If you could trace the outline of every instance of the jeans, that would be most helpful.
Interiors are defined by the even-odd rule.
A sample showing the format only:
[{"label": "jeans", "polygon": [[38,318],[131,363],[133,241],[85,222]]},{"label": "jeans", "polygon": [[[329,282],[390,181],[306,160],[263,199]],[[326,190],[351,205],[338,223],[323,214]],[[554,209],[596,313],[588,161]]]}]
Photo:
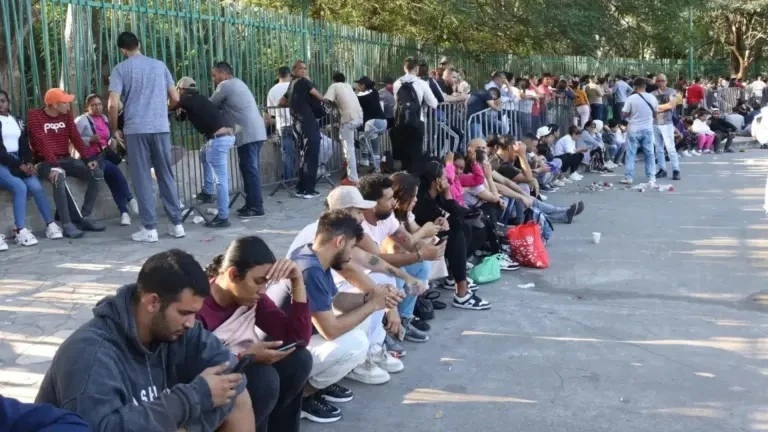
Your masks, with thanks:
[{"label": "jeans", "polygon": [[[295,147],[296,143],[291,126],[286,126],[280,129],[281,145],[281,151],[283,166],[283,180],[291,180],[295,175]],[[240,153],[240,149],[238,146],[238,153]]]},{"label": "jeans", "polygon": [[105,181],[121,214],[129,212],[128,211],[127,203],[134,198],[133,197],[126,179],[119,167],[107,159],[102,158],[100,162]]},{"label": "jeans", "polygon": [[38,178],[33,176],[22,178],[14,176],[5,165],[0,165],[0,188],[11,192],[13,196],[13,211],[15,226],[19,230],[25,228],[26,210],[27,207],[26,202],[28,196],[32,196],[43,220],[47,225],[54,221],[53,212],[51,206],[46,197],[41,184]]},{"label": "jeans", "polygon": [[594,104],[590,104],[591,116],[592,121],[596,120],[603,120],[604,111],[605,107],[602,103],[592,103]]},{"label": "jeans", "polygon": [[644,130],[628,132],[628,149],[625,167],[625,178],[631,182],[633,179],[635,160],[638,149],[642,147],[645,159],[645,172],[646,176],[649,181],[655,181],[655,170],[656,172],[654,157],[653,131],[649,128]]},{"label": "jeans", "polygon": [[200,158],[203,168],[203,192],[212,195],[214,191],[214,183],[215,181],[217,199],[218,213],[218,218],[224,220],[228,219],[229,207],[229,176],[228,171],[229,151],[233,146],[235,141],[235,137],[230,135],[216,138],[209,140],[200,154]]},{"label": "jeans", "polygon": [[[81,217],[85,218],[90,217],[98,197],[100,183],[103,178],[103,171],[99,168],[91,170],[87,165],[85,161],[69,157],[65,157],[58,160],[59,166],[65,173],[60,173],[53,184],[53,195],[57,210],[62,223],[66,225],[73,222],[80,222]],[[87,187],[81,210],[75,208],[67,190],[66,179],[68,175],[81,180],[87,182]],[[41,162],[37,167],[39,179],[48,179],[53,167],[46,162]]]},{"label": "jeans", "polygon": [[380,141],[380,136],[387,130],[387,123],[385,119],[371,119],[366,122],[364,128],[363,140],[368,144],[364,146],[361,152],[361,157],[364,162],[371,162],[376,170],[380,169],[381,160]]},{"label": "jeans", "polygon": [[361,120],[357,119],[344,123],[342,123],[340,129],[340,136],[347,165],[347,176],[350,181],[358,181],[358,177],[356,155],[354,136],[355,136],[355,130],[362,124]]},{"label": "jeans", "polygon": [[[428,280],[430,271],[430,265],[426,262],[418,262],[402,267],[402,270],[417,279],[428,284]],[[401,317],[410,319],[414,317],[413,311],[418,297],[413,295],[406,295],[405,299],[398,305],[398,310]],[[399,290],[403,291],[405,282],[399,278],[395,281]]]},{"label": "jeans", "polygon": [[623,143],[619,144],[612,144],[608,146],[609,157],[613,162],[617,164],[622,162],[624,155],[627,150],[627,143]]},{"label": "jeans", "polygon": [[625,102],[614,102],[613,107],[613,114],[612,118],[619,122],[621,121],[622,117],[621,113]]},{"label": "jeans", "polygon": [[[263,203],[262,192],[259,169],[260,161],[260,151],[265,141],[254,141],[256,142],[246,143],[237,147],[239,166],[243,179],[243,186],[245,197],[245,207],[258,211],[263,212]],[[289,162],[291,166],[290,174],[293,175],[293,134],[288,134],[290,142],[290,150],[291,152],[290,161],[286,163],[285,154],[283,159],[286,166]],[[285,152],[285,140],[283,143],[283,149]],[[284,134],[283,139],[287,139]]]},{"label": "jeans", "polygon": [[666,171],[666,165],[664,148],[669,153],[670,162],[674,171],[679,171],[679,157],[675,147],[674,136],[674,126],[671,124],[667,124],[663,125],[654,125],[654,131],[656,158],[656,163],[659,169]]}]

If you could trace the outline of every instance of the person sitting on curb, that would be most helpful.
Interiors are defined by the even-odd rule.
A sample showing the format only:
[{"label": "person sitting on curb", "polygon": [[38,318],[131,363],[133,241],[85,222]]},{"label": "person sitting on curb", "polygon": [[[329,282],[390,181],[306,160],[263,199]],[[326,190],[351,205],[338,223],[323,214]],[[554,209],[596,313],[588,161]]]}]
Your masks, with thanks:
[{"label": "person sitting on curb", "polygon": [[236,362],[235,356],[212,334],[204,329],[194,318],[210,292],[208,279],[200,264],[189,254],[176,248],[150,256],[140,270],[136,282],[119,288],[116,294],[102,299],[94,309],[94,318],[80,327],[62,343],[42,381],[35,402],[52,404],[80,415],[97,432],[111,432],[119,430],[174,431],[184,427],[189,430],[255,432],[255,420],[249,393],[245,391],[246,381],[241,373],[229,373]]},{"label": "person sitting on curb", "polygon": [[[217,255],[206,270],[211,283],[211,295],[206,298],[197,316],[204,328],[210,331],[238,355],[250,355],[255,361],[244,370],[257,424],[256,432],[299,432],[302,392],[312,369],[312,354],[305,348],[312,335],[312,326],[303,277],[297,266],[288,259],[277,260],[265,241],[255,235],[235,239],[222,255]],[[290,279],[292,301],[289,315],[277,307],[265,293],[268,283]],[[295,347],[283,350],[277,348],[294,343]]]},{"label": "person sitting on curb", "polygon": [[[709,127],[716,134],[715,145],[715,153],[732,153],[735,151],[731,147],[732,143],[738,129],[732,124],[722,117],[720,109],[714,108],[712,111],[712,117],[710,118]],[[720,147],[720,144],[725,141],[724,147]]]},{"label": "person sitting on curb", "polygon": [[[53,185],[53,196],[57,211],[62,224],[63,236],[70,238],[82,237],[83,231],[103,231],[106,226],[90,218],[97,200],[101,183],[104,177],[95,157],[80,159],[73,159],[69,153],[70,142],[81,155],[89,154],[76,127],[70,105],[75,97],[58,88],[51,88],[44,95],[45,107],[29,110],[27,117],[27,130],[30,147],[38,163],[36,168],[38,177],[46,179]],[[77,208],[65,182],[68,175],[87,182],[87,188],[81,210]],[[79,224],[79,229],[74,224]]]},{"label": "person sitting on curb", "polygon": [[91,428],[78,415],[52,406],[48,404],[23,403],[17,400],[0,395],[0,430],[12,432],[90,432]]}]

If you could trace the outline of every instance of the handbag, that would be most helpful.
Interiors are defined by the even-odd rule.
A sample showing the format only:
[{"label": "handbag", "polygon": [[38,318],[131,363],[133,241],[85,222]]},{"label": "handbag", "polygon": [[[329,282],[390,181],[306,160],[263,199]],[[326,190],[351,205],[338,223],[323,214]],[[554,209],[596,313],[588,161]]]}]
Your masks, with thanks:
[{"label": "handbag", "polygon": [[482,262],[471,269],[469,275],[477,284],[483,284],[493,282],[501,278],[501,272],[498,255],[493,255],[485,258]]},{"label": "handbag", "polygon": [[[101,155],[107,160],[115,165],[119,165],[123,160],[123,156],[108,145],[103,147],[101,151]],[[91,118],[87,115],[85,116],[88,121],[93,134],[96,135],[95,127]]]},{"label": "handbag", "polygon": [[428,297],[429,292],[417,297],[415,306],[414,307],[414,316],[415,316],[424,321],[427,321],[433,319],[435,315],[434,312],[434,307],[432,301]]},{"label": "handbag", "polygon": [[544,240],[542,236],[542,229],[539,223],[533,220],[530,220],[522,224],[511,228],[507,231],[507,235],[510,245],[510,254],[513,260],[523,266],[542,269],[549,267],[549,259]]}]

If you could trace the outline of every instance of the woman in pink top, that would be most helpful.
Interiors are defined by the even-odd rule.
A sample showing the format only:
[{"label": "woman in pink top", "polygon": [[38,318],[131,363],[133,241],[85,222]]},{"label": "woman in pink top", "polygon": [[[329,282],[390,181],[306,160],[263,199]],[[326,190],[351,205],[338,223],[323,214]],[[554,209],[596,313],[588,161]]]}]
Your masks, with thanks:
[{"label": "woman in pink top", "polygon": [[[457,176],[457,171],[454,163],[455,155],[450,151],[445,158],[445,172],[447,180],[449,184],[449,190],[452,197],[461,207],[466,207],[463,198],[462,186],[460,180]],[[463,160],[463,156],[459,155],[455,158]]]},{"label": "woman in pink top", "polygon": [[[107,117],[103,113],[103,102],[99,96],[92,94],[86,98],[85,103],[87,110],[85,114],[78,116],[75,120],[76,127],[81,136],[86,147],[86,154],[79,155],[83,158],[90,158],[100,154],[108,144],[110,133]],[[98,159],[104,174],[104,179],[110,190],[114,200],[121,214],[121,225],[127,226],[131,224],[131,219],[128,212],[130,207],[131,213],[138,214],[138,205],[132,194],[125,177],[119,167],[102,156]]]}]

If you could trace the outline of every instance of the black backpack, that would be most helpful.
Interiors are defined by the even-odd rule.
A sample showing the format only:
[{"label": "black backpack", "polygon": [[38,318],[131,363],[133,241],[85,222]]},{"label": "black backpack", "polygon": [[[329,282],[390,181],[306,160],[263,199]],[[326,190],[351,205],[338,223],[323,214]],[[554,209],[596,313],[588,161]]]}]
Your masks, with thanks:
[{"label": "black backpack", "polygon": [[395,126],[401,126],[419,127],[421,124],[421,105],[416,91],[412,82],[401,82],[401,85],[396,94],[395,119]]}]

